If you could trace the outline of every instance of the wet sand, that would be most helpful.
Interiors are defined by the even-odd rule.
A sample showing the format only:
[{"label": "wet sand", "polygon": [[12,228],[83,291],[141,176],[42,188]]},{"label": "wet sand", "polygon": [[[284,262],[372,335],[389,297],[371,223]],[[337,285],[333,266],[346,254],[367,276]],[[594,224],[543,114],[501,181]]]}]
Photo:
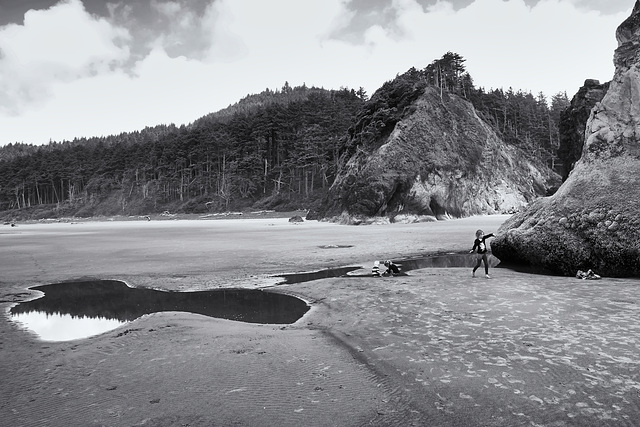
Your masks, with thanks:
[{"label": "wet sand", "polygon": [[[418,254],[469,251],[477,228],[495,232],[506,216],[490,216],[432,223],[404,225],[344,226],[311,221],[290,225],[286,219],[100,222],[68,224],[20,224],[16,227],[0,226],[0,304],[3,316],[0,322],[0,412],[5,425],[36,426],[228,426],[295,425],[324,426],[403,426],[636,425],[640,416],[639,279],[604,279],[596,281],[526,274],[500,268],[491,269],[492,279],[472,278],[468,268],[435,268],[410,271],[409,276],[382,278],[337,278],[280,286],[269,275],[359,264],[368,269],[375,259],[395,259]],[[254,325],[177,312],[151,314],[100,336],[68,342],[44,342],[9,321],[8,309],[14,304],[37,296],[27,287],[88,278],[124,280],[131,286],[184,291],[230,287],[267,288],[299,296],[313,305],[311,311],[293,325]]]}]

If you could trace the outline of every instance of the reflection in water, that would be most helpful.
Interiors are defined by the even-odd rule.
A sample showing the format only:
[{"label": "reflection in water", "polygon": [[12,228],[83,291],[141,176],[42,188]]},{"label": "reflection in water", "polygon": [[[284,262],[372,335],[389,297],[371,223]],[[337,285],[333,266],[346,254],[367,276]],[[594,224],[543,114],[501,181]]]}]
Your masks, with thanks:
[{"label": "reflection in water", "polygon": [[20,323],[30,330],[34,332],[42,339],[48,341],[65,341],[97,335],[113,330],[120,326],[125,325],[127,322],[116,319],[81,317],[75,317],[68,314],[50,314],[35,311],[37,312],[19,313],[12,316],[12,319]]},{"label": "reflection in water", "polygon": [[[210,291],[190,292],[170,292],[147,289],[130,288],[123,282],[112,280],[103,281],[71,282],[40,286],[32,288],[44,293],[43,297],[16,305],[9,310],[13,319],[22,323],[38,334],[41,338],[49,340],[62,340],[82,338],[111,330],[126,322],[134,320],[145,314],[166,311],[182,311],[220,318],[251,323],[284,324],[294,323],[309,310],[308,304],[295,297],[268,291],[235,289],[222,289]],[[54,330],[57,337],[73,335],[73,338],[45,338],[39,331]],[[94,332],[97,322],[107,329]]]}]

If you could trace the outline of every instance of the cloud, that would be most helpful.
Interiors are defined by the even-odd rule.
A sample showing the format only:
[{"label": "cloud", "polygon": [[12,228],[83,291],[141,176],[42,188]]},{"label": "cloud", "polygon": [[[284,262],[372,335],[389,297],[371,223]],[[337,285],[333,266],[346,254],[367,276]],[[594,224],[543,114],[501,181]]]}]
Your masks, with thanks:
[{"label": "cloud", "polygon": [[184,56],[194,59],[199,59],[208,52],[211,41],[211,30],[203,16],[213,2],[209,0],[137,0],[135,1],[123,1],[108,4],[109,19],[113,24],[127,28],[132,35],[131,49],[133,58],[142,59],[152,50],[157,47],[162,47],[170,57]]},{"label": "cloud", "polygon": [[[630,11],[605,16],[596,11],[586,11],[566,1],[541,0],[531,7],[521,0],[478,0],[457,10],[450,2],[440,1],[423,9],[411,0],[394,0],[392,5],[396,19],[390,26],[398,28],[389,34],[374,26],[365,35],[366,43],[375,46],[375,56],[395,61],[398,73],[413,65],[420,69],[449,50],[458,53],[467,59],[466,66],[477,85],[487,88],[511,87],[535,93],[542,91],[548,96],[566,90],[571,97],[586,78],[596,78],[607,82],[613,75],[612,55],[616,47],[615,28],[628,16]],[[398,52],[411,52],[413,55],[403,55]],[[398,41],[396,34],[404,35]]]},{"label": "cloud", "polygon": [[[517,2],[505,3],[499,0],[485,0],[473,4],[459,12],[458,17],[469,31],[469,43],[458,43],[459,53],[466,57],[472,76],[486,87],[511,87],[535,92],[542,91],[548,96],[566,90],[571,97],[588,77],[605,81],[611,80],[614,70],[612,59],[617,43],[615,37],[615,29],[628,16],[629,12],[604,16],[594,11],[583,11],[566,2],[558,0],[542,0],[529,9],[518,6]],[[490,32],[490,37],[474,37],[486,31]],[[483,16],[484,20],[478,20],[476,16]]]},{"label": "cloud", "polygon": [[[632,6],[631,2],[627,0],[565,0],[569,3],[575,6],[582,11],[592,11],[604,14],[615,14],[629,11]],[[535,5],[539,0],[527,0],[533,2]]]},{"label": "cloud", "polygon": [[236,102],[246,95],[280,87],[287,81],[293,86],[305,84],[331,89],[364,87],[369,94],[410,67],[421,69],[450,50],[467,58],[466,66],[477,86],[488,88],[509,87],[552,95],[565,89],[571,97],[587,77],[608,81],[613,75],[612,56],[616,46],[615,29],[630,13],[631,4],[626,11],[607,14],[585,9],[585,0],[462,0],[458,1],[404,0],[347,1],[341,0],[141,0],[108,4],[103,17],[88,12],[79,0],[68,0],[46,10],[28,12],[23,25],[0,26],[0,126],[3,130],[1,144],[19,141],[37,144],[76,137],[115,134],[165,123],[184,124]]},{"label": "cloud", "polygon": [[25,16],[23,25],[9,25],[0,29],[0,114],[7,115],[21,114],[26,109],[47,99],[50,94],[52,84],[58,82],[70,82],[74,80],[106,72],[128,58],[128,49],[126,45],[128,34],[126,30],[111,26],[106,20],[93,18],[85,12],[79,0],[68,0],[46,11],[30,11]]}]

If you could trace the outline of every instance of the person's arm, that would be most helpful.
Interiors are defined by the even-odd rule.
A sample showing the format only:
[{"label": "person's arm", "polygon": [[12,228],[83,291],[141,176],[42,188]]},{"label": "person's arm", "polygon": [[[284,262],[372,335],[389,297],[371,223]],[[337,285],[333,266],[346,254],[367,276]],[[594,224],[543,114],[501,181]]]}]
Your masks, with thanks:
[{"label": "person's arm", "polygon": [[474,242],[473,248],[470,250],[470,254],[471,253],[475,252],[476,249],[479,245],[479,241],[477,238]]},{"label": "person's arm", "polygon": [[485,235],[483,236],[483,240],[491,237],[495,237],[493,233],[489,233],[491,234]]}]

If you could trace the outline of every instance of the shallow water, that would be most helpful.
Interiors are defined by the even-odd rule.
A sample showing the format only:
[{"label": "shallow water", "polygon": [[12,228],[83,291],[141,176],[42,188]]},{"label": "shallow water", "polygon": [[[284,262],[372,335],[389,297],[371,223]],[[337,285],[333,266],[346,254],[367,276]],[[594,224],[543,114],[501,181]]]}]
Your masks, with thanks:
[{"label": "shallow water", "polygon": [[[397,260],[391,260],[400,268],[401,276],[412,270],[428,268],[472,268],[476,265],[477,259],[476,254],[463,254],[452,253],[448,254],[428,255],[405,258]],[[365,267],[355,266],[325,269],[311,272],[291,273],[274,276],[284,280],[278,284],[290,284],[301,283],[320,279],[338,277],[349,277],[353,278],[362,277],[371,277],[371,268],[374,262],[372,261],[370,267],[366,266]],[[491,268],[497,267],[500,263],[500,260],[490,254],[488,260]],[[385,269],[383,263],[385,261],[380,260],[380,271],[384,273]]]},{"label": "shallow water", "polygon": [[[450,253],[452,254],[430,255],[403,259],[394,263],[400,266],[401,270],[405,272],[417,269],[430,268],[472,268],[476,265],[477,259],[477,254],[464,254]],[[500,264],[500,260],[489,254],[488,257],[489,265],[492,269]]]},{"label": "shallow water", "polygon": [[309,310],[309,305],[302,300],[292,296],[269,291],[238,289],[225,289],[195,292],[169,292],[150,289],[131,288],[123,282],[114,280],[71,282],[40,286],[32,288],[45,293],[42,297],[16,305],[10,311],[12,319],[36,333],[40,338],[49,341],[63,341],[88,337],[111,330],[147,314],[170,311],[183,311],[212,317],[252,323],[277,324],[293,324]]},{"label": "shallow water", "polygon": [[[45,341],[64,341],[89,337],[113,330],[146,314],[167,311],[181,311],[248,323],[289,324],[298,320],[310,309],[309,305],[296,297],[262,290],[228,289],[194,292],[169,292],[150,289],[131,288],[123,282],[115,280],[98,280],[100,281],[69,282],[40,286],[32,288],[45,293],[42,297],[16,305],[10,311],[13,320],[34,332]],[[472,254],[454,254],[429,255],[393,260],[400,268],[402,276],[411,270],[429,268],[472,268],[476,262],[476,256]],[[372,277],[368,267],[348,266],[308,272],[290,273],[273,276],[283,280],[277,284],[291,284],[336,277]],[[500,262],[497,258],[489,256],[490,267],[496,267]]]}]

